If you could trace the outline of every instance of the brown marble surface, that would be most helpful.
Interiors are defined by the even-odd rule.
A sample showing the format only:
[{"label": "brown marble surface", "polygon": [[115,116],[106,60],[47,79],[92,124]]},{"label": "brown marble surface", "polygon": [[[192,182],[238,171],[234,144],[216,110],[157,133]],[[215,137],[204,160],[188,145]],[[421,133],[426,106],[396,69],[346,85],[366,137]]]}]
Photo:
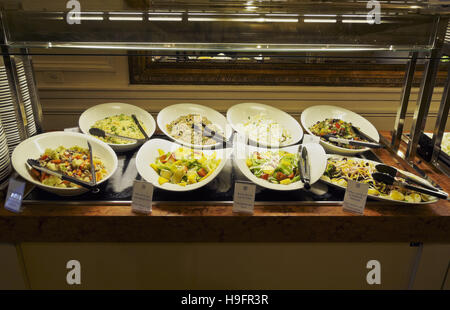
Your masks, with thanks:
[{"label": "brown marble surface", "polygon": [[[233,214],[230,206],[198,206],[194,207],[154,205],[152,215],[138,215],[131,212],[130,206],[84,206],[54,205],[39,205],[27,206],[22,213],[16,214],[0,208],[0,242],[22,242],[26,241],[45,242],[172,242],[409,242],[413,241],[450,243],[450,202],[441,200],[431,205],[410,206],[387,203],[368,203],[363,216],[343,212],[341,205],[329,206],[256,206],[254,216]],[[449,178],[424,163],[419,163],[420,168],[427,171],[428,175],[448,192],[450,189]],[[385,150],[376,151],[384,162],[412,172],[410,167],[404,166]]]}]

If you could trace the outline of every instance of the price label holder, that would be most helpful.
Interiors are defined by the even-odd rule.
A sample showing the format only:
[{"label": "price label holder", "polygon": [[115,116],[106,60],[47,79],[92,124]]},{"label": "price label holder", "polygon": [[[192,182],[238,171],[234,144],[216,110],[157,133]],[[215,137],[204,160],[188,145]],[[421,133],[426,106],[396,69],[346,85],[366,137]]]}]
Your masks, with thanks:
[{"label": "price label holder", "polygon": [[16,213],[20,213],[22,210],[22,200],[23,200],[26,183],[23,181],[18,180],[14,178],[10,178],[9,181],[8,189],[5,201],[4,207],[8,210]]},{"label": "price label holder", "polygon": [[233,208],[233,212],[238,213],[242,213],[253,214],[254,212],[255,195],[256,191],[256,185],[252,183],[244,181],[236,181],[234,191]]},{"label": "price label holder", "polygon": [[302,144],[313,143],[320,143],[320,137],[314,135],[306,134],[303,137]]},{"label": "price label holder", "polygon": [[133,212],[137,213],[146,214],[150,214],[152,210],[152,203],[153,193],[154,189],[152,184],[142,180],[135,180],[133,185],[132,200],[131,206]]},{"label": "price label holder", "polygon": [[369,184],[364,183],[360,183],[349,179],[347,187],[344,198],[343,209],[345,211],[359,214],[363,215],[364,211],[368,194]]}]

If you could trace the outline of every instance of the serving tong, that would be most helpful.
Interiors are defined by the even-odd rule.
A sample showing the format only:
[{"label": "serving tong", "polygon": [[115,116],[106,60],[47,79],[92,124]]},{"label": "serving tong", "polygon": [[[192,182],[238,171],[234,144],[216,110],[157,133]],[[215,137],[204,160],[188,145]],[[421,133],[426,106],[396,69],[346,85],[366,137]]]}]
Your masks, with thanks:
[{"label": "serving tong", "polygon": [[192,123],[192,129],[196,132],[206,137],[211,138],[216,141],[222,143],[227,143],[228,141],[224,136],[208,127],[207,125],[202,122],[201,123],[201,127],[194,123],[193,125]]},{"label": "serving tong", "polygon": [[300,143],[298,150],[299,157],[298,166],[300,176],[300,180],[304,183],[304,186],[308,191],[311,187],[311,183],[310,185],[311,177],[310,165],[307,147],[301,144]]},{"label": "serving tong", "polygon": [[440,191],[440,189],[435,187],[431,185],[425,181],[419,178],[417,178],[411,177],[402,172],[395,168],[384,164],[377,164],[376,166],[375,164],[375,169],[379,172],[383,173],[388,174],[393,177],[400,177],[406,180],[419,185],[425,188],[427,188],[434,191]]},{"label": "serving tong", "polygon": [[108,137],[117,138],[125,140],[139,143],[147,141],[149,138],[147,134],[140,124],[140,123],[137,118],[134,114],[132,114],[132,118],[135,123],[138,127],[141,132],[144,136],[144,139],[140,139],[134,138],[118,135],[108,133],[105,131],[99,128],[95,128],[95,127],[89,129],[89,133],[92,135],[104,138]]},{"label": "serving tong", "polygon": [[369,142],[353,140],[336,137],[337,136],[330,134],[328,134],[321,137],[325,138],[328,141],[338,143],[355,146],[361,146],[371,148],[381,148],[385,147],[381,144],[376,142]]},{"label": "serving tong", "polygon": [[331,134],[328,134],[321,137],[325,138],[328,141],[338,143],[355,146],[360,146],[372,148],[383,148],[384,146],[365,133],[363,132],[358,128],[352,125],[351,127],[355,134],[367,141],[360,141],[349,139],[340,138],[335,135]]},{"label": "serving tong", "polygon": [[[142,134],[143,134],[144,138],[144,140],[148,140],[149,138],[146,132],[145,131],[142,127],[135,114],[133,114],[131,115],[133,120],[138,127]],[[140,140],[142,140],[141,138]]]},{"label": "serving tong", "polygon": [[26,163],[32,168],[37,170],[60,178],[63,180],[76,184],[85,188],[89,190],[94,193],[98,193],[100,190],[97,185],[96,177],[95,172],[95,168],[93,162],[93,156],[91,143],[87,142],[89,150],[90,158],[90,170],[92,178],[91,182],[86,182],[78,179],[74,177],[61,173],[62,172],[52,170],[44,167],[40,164],[39,160],[33,159],[28,159]]},{"label": "serving tong", "polygon": [[112,134],[108,133],[101,129],[93,127],[89,129],[89,133],[92,135],[104,138],[108,137],[124,139],[125,140],[135,142],[143,142],[147,139],[139,139],[127,137],[119,135]]},{"label": "serving tong", "polygon": [[386,173],[377,172],[373,172],[372,175],[373,179],[377,181],[388,185],[392,185],[411,190],[426,194],[431,196],[440,198],[441,199],[448,199],[448,194],[444,192],[440,191],[430,190],[431,189],[416,186],[397,180],[392,176]]}]

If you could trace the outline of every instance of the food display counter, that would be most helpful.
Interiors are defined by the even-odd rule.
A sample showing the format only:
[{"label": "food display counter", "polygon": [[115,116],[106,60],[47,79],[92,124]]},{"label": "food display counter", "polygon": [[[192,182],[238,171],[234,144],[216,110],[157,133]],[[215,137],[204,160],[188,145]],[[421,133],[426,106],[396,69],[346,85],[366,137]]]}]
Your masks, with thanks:
[{"label": "food display counter", "polygon": [[[439,104],[433,97],[439,70],[448,70],[448,9],[427,1],[410,2],[384,1],[380,11],[368,15],[369,7],[354,1],[332,1],[326,5],[311,1],[152,1],[148,4],[113,0],[110,4],[82,3],[81,10],[67,8],[65,1],[19,1],[15,4],[0,0],[3,35],[2,48],[3,65],[0,69],[0,170],[6,201],[12,197],[7,191],[8,181],[14,179],[26,183],[20,213],[0,208],[0,242],[17,248],[18,261],[28,278],[24,285],[33,288],[61,288],[58,283],[41,281],[40,263],[46,271],[75,253],[77,245],[101,269],[93,258],[102,247],[131,246],[130,252],[142,259],[140,244],[144,247],[172,246],[205,244],[262,247],[280,246],[280,253],[304,242],[329,247],[325,250],[309,249],[311,255],[340,256],[333,243],[359,255],[365,249],[387,244],[399,245],[401,255],[385,259],[393,262],[404,254],[407,262],[384,288],[436,288],[441,280],[446,281],[450,239],[449,164],[445,146],[448,115],[450,74],[445,81]],[[362,115],[335,104],[324,103],[320,100],[287,107],[272,100],[245,100],[222,98],[225,103],[218,109],[195,98],[188,100],[169,99],[163,103],[146,103],[145,98],[135,104],[122,103],[112,94],[92,99],[88,107],[76,115],[77,127],[46,124],[46,110],[40,99],[39,79],[49,78],[40,74],[37,79],[33,60],[63,57],[127,59],[120,70],[133,65],[132,57],[140,57],[141,64],[169,59],[171,65],[185,61],[244,64],[247,69],[261,68],[261,74],[270,75],[263,66],[265,62],[288,68],[298,63],[368,62],[372,65],[399,62],[405,70],[394,126],[382,122],[383,110]],[[132,211],[133,186],[136,180],[153,184],[152,213],[140,214]],[[368,187],[368,199],[362,214],[355,214],[342,209],[347,186],[352,183]],[[243,182],[256,187],[253,214],[233,212],[235,182]],[[207,277],[203,280],[173,285],[166,281],[162,288],[224,288]],[[131,285],[111,284],[113,288],[154,288],[156,282],[141,281]],[[188,263],[197,266],[202,260],[184,248]],[[132,85],[131,71],[125,87],[133,91],[146,89],[147,85]],[[412,91],[418,85],[415,109],[408,108]],[[397,176],[378,170],[381,163],[395,169]],[[98,66],[103,73],[111,71],[112,62]],[[281,288],[308,287],[291,281]],[[79,85],[101,88],[99,80]],[[48,258],[47,247],[63,255]],[[116,258],[134,262],[124,251]],[[257,282],[244,282],[244,288],[257,288]],[[104,288],[108,280],[86,288]],[[371,252],[384,257],[390,249]],[[425,127],[434,129],[432,134],[424,136]],[[340,287],[336,284],[314,286],[322,288]],[[357,281],[342,287],[358,288]],[[424,245],[429,247],[419,265]],[[375,127],[367,118],[379,118]],[[440,253],[433,266],[433,251]],[[232,280],[229,288],[242,288]],[[275,99],[283,96],[276,89],[274,85]],[[197,71],[183,63],[183,70]],[[227,255],[214,258],[223,263]],[[58,67],[52,67],[58,81]],[[419,66],[423,70],[416,84]],[[157,264],[165,263],[162,254]],[[229,273],[242,279],[237,271]],[[431,104],[437,112],[429,113]],[[68,114],[69,106],[60,109]],[[363,101],[353,106],[370,104]]]}]

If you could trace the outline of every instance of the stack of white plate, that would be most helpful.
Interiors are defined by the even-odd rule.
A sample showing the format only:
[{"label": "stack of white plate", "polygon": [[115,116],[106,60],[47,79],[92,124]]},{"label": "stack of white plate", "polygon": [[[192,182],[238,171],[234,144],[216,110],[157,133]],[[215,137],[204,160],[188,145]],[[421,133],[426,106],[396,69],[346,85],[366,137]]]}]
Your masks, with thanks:
[{"label": "stack of white plate", "polygon": [[0,122],[0,183],[4,181],[8,177],[11,172],[12,169],[7,141],[6,137],[5,132]]},{"label": "stack of white plate", "polygon": [[18,124],[18,120],[16,118],[15,111],[10,89],[7,78],[6,71],[5,67],[3,65],[0,69],[0,117],[6,138],[10,156],[11,155],[15,147],[21,142]]},{"label": "stack of white plate", "polygon": [[20,90],[24,101],[25,110],[27,121],[27,128],[28,136],[34,136],[37,132],[36,126],[34,118],[31,100],[24,68],[23,62],[19,61],[17,63],[17,70],[19,81]]}]

